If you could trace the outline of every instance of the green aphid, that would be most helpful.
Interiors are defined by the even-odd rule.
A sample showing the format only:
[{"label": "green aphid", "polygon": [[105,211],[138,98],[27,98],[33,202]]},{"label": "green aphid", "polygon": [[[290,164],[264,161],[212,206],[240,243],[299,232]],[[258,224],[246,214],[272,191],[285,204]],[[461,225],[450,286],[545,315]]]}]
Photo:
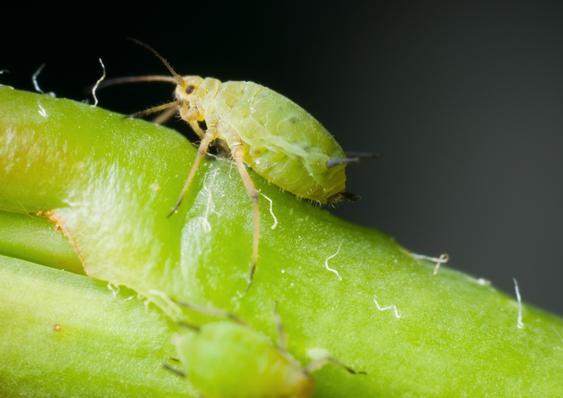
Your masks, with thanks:
[{"label": "green aphid", "polygon": [[178,210],[211,143],[215,143],[224,153],[235,161],[246,190],[253,203],[253,244],[249,280],[249,287],[256,268],[260,232],[259,209],[259,194],[247,170],[247,166],[270,182],[298,197],[308,199],[323,204],[334,202],[346,196],[345,190],[346,178],[345,170],[347,163],[357,161],[361,157],[370,154],[357,154],[353,157],[348,157],[334,138],[312,115],[288,98],[266,87],[247,81],[234,81],[222,82],[218,79],[179,75],[163,57],[146,44],[133,40],[138,44],[153,52],[167,67],[172,76],[151,75],[119,78],[106,81],[103,85],[137,82],[161,81],[176,84],[174,101],[136,113],[142,115],[163,112],[156,120],[163,123],[178,112],[181,118],[188,123],[201,139],[197,155],[170,215]]},{"label": "green aphid", "polygon": [[314,382],[311,373],[329,362],[343,367],[351,373],[357,373],[329,356],[325,350],[315,349],[308,351],[312,361],[309,366],[304,367],[282,348],[274,345],[268,337],[239,323],[232,321],[217,321],[198,327],[194,327],[176,336],[174,341],[182,368],[174,371],[187,377],[191,384],[205,398],[304,398],[313,396]]}]

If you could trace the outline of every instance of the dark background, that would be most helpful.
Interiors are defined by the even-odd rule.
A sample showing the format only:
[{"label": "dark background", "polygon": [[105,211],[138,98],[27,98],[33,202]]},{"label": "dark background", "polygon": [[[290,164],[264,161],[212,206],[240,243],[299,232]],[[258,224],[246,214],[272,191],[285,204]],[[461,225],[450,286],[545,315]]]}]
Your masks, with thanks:
[{"label": "dark background", "polygon": [[[512,277],[517,277],[524,300],[563,315],[562,264],[563,226],[563,7],[556,2],[458,3],[454,4],[390,2],[386,3],[325,5],[252,6],[186,3],[179,6],[166,3],[147,5],[124,15],[108,9],[64,9],[58,16],[36,9],[2,12],[0,68],[11,70],[0,81],[22,89],[32,89],[30,77],[40,64],[47,63],[39,79],[42,89],[77,100],[89,97],[83,89],[95,81],[100,73],[97,57],[103,57],[109,77],[166,72],[152,55],[124,39],[130,35],[151,44],[170,60],[179,73],[212,76],[225,80],[252,80],[268,86],[296,101],[319,119],[347,150],[371,150],[383,153],[383,160],[365,162],[349,168],[349,190],[364,197],[360,202],[340,205],[334,212],[346,219],[385,231],[414,252],[434,255],[449,252],[453,267],[490,280],[497,286],[513,295]],[[169,100],[172,87],[157,85],[121,86],[99,93],[102,107],[128,113]],[[193,138],[183,124],[175,124]]]}]

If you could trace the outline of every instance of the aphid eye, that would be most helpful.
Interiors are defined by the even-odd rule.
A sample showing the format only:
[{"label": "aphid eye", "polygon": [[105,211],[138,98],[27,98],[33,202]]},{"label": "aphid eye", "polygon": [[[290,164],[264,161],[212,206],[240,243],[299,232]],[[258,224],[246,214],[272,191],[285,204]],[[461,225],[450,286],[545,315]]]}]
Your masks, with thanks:
[{"label": "aphid eye", "polygon": [[203,121],[197,121],[198,126],[204,131],[207,131],[207,126],[205,120],[201,120]]},{"label": "aphid eye", "polygon": [[191,94],[195,89],[195,86],[191,85],[188,85],[185,90],[187,94]]}]

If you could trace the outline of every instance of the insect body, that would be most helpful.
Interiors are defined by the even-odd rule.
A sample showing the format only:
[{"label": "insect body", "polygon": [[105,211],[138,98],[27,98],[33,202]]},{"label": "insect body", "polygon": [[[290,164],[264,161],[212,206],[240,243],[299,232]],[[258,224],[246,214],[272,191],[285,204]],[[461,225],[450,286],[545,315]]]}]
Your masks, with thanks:
[{"label": "insect body", "polygon": [[331,165],[330,160],[345,159],[346,155],[336,141],[321,124],[302,108],[287,98],[270,89],[252,82],[229,81],[223,83],[216,79],[188,76],[183,78],[188,92],[178,85],[175,95],[180,103],[180,115],[197,131],[199,122],[203,119],[209,129],[215,130],[216,139],[227,152],[234,156],[234,151],[239,150],[245,164],[269,181],[299,197],[325,203],[334,200],[345,188],[345,163]]},{"label": "insect body", "polygon": [[203,396],[211,398],[267,398],[303,398],[312,396],[313,382],[311,375],[292,357],[276,348],[267,337],[240,324],[230,321],[219,321],[204,325],[195,332],[187,331],[175,337],[175,343],[183,371],[191,383]]},{"label": "insect body", "polygon": [[[285,97],[261,85],[251,82],[222,82],[217,79],[186,75],[176,87],[175,93],[181,118],[188,122],[202,139],[198,152],[198,157],[192,168],[173,211],[178,208],[210,143],[216,141],[235,161],[247,191],[254,204],[254,218],[253,249],[249,281],[249,287],[256,268],[260,227],[259,222],[258,192],[246,170],[245,164],[271,182],[299,197],[310,199],[326,204],[345,189],[345,163],[329,163],[337,159],[346,159],[343,151],[339,145],[320,123],[299,106]],[[206,132],[199,126],[205,121]]]},{"label": "insect body", "polygon": [[281,341],[278,346],[274,345],[269,338],[261,333],[233,320],[227,320],[208,323],[200,327],[189,325],[189,330],[176,336],[174,341],[183,370],[179,370],[167,365],[166,367],[178,374],[187,376],[193,386],[204,396],[210,398],[308,398],[313,395],[314,385],[312,373],[328,364],[335,365],[354,375],[367,374],[350,368],[331,356],[326,350],[317,348],[309,349],[308,354],[311,361],[305,368],[286,351]]},{"label": "insect body", "polygon": [[185,321],[180,321],[179,325],[186,328],[173,338],[181,369],[165,363],[164,367],[178,375],[188,378],[194,388],[203,396],[210,398],[308,398],[312,396],[314,388],[313,372],[329,364],[335,365],[353,375],[366,375],[365,371],[357,371],[336,359],[323,348],[311,348],[306,350],[311,362],[305,367],[287,351],[287,338],[280,316],[277,311],[277,301],[274,305],[274,320],[279,341],[275,345],[269,337],[252,328],[242,321],[234,314],[220,309],[172,300],[178,305],[191,311],[213,317],[225,318],[222,320],[214,321],[198,326]]},{"label": "insect body", "polygon": [[245,187],[253,203],[253,215],[254,227],[249,287],[252,282],[257,263],[260,225],[259,220],[259,194],[247,170],[247,166],[269,181],[294,195],[324,204],[338,200],[344,193],[346,179],[345,168],[348,162],[358,161],[358,157],[348,158],[338,143],[317,120],[301,107],[279,93],[253,82],[230,81],[225,82],[212,78],[204,78],[197,76],[179,76],[168,62],[153,49],[145,44],[135,41],[155,54],[165,65],[173,76],[143,76],[119,78],[106,81],[105,85],[147,81],[162,81],[176,84],[175,101],[143,111],[137,115],[144,115],[157,112],[165,112],[157,119],[162,122],[173,116],[178,111],[182,119],[187,122],[201,139],[196,158],[189,172],[178,199],[170,214],[174,214],[178,209],[211,143],[215,142],[235,161]]}]

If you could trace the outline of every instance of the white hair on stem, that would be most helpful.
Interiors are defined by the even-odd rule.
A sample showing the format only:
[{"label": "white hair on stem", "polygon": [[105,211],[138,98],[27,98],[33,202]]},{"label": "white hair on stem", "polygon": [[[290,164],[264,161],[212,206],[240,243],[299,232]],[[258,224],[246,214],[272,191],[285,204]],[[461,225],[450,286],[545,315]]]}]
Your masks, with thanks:
[{"label": "white hair on stem", "polygon": [[106,286],[112,293],[113,298],[116,298],[119,294],[120,289],[119,286],[114,284],[110,282],[108,282],[108,284]]},{"label": "white hair on stem", "polygon": [[435,266],[433,270],[433,275],[437,275],[439,271],[441,264],[446,264],[449,260],[450,259],[448,254],[444,253],[439,256],[440,257],[435,257],[424,255],[414,253],[410,253],[412,257],[418,260],[424,260],[432,262],[436,263],[435,264]]},{"label": "white hair on stem", "polygon": [[269,203],[269,211],[271,216],[273,220],[273,223],[270,228],[273,230],[276,229],[276,228],[278,224],[278,220],[276,216],[273,211],[273,202],[271,198],[261,192],[260,191],[260,195],[262,195]]},{"label": "white hair on stem", "polygon": [[40,84],[39,86],[38,78],[40,74],[46,65],[45,63],[42,63],[32,75],[32,78],[31,78],[33,86],[36,92],[43,94],[47,94],[52,97],[56,96],[54,92],[51,92],[45,93],[45,91],[41,89]]},{"label": "white hair on stem", "polygon": [[336,252],[329,256],[324,260],[324,266],[326,270],[335,274],[337,278],[338,278],[341,282],[342,278],[337,270],[329,266],[329,260],[330,260],[337,256],[340,252],[342,244],[342,242],[341,241]]},{"label": "white hair on stem", "polygon": [[381,306],[378,301],[376,295],[374,295],[373,300],[374,303],[378,311],[382,312],[387,311],[392,311],[395,317],[395,318],[399,319],[401,318],[401,314],[397,306],[395,305]]},{"label": "white hair on stem", "polygon": [[213,199],[211,191],[207,185],[206,186],[207,178],[205,182],[204,180],[204,186],[203,191],[205,191],[207,199],[206,206],[203,218],[204,231],[205,230],[208,234],[211,230],[211,225],[209,222],[209,216],[211,212],[214,205]]},{"label": "white hair on stem", "polygon": [[96,82],[92,88],[92,96],[94,100],[94,102],[93,107],[97,107],[97,106],[99,102],[96,93],[96,91],[101,82],[106,78],[106,69],[104,64],[101,58],[98,58],[100,64],[102,69],[102,75]]},{"label": "white hair on stem", "polygon": [[45,66],[47,64],[43,63],[37,69],[32,75],[32,83],[34,87],[35,91],[39,92],[40,93],[44,93],[44,92],[39,85],[38,81],[38,77]]},{"label": "white hair on stem", "polygon": [[523,329],[524,327],[522,312],[522,303],[521,296],[517,280],[513,277],[514,288],[517,301],[518,308],[517,323],[517,328],[519,329]]},{"label": "white hair on stem", "polygon": [[38,109],[38,111],[39,115],[45,118],[49,117],[48,116],[47,112],[44,107],[40,104],[38,104],[39,111]]}]

